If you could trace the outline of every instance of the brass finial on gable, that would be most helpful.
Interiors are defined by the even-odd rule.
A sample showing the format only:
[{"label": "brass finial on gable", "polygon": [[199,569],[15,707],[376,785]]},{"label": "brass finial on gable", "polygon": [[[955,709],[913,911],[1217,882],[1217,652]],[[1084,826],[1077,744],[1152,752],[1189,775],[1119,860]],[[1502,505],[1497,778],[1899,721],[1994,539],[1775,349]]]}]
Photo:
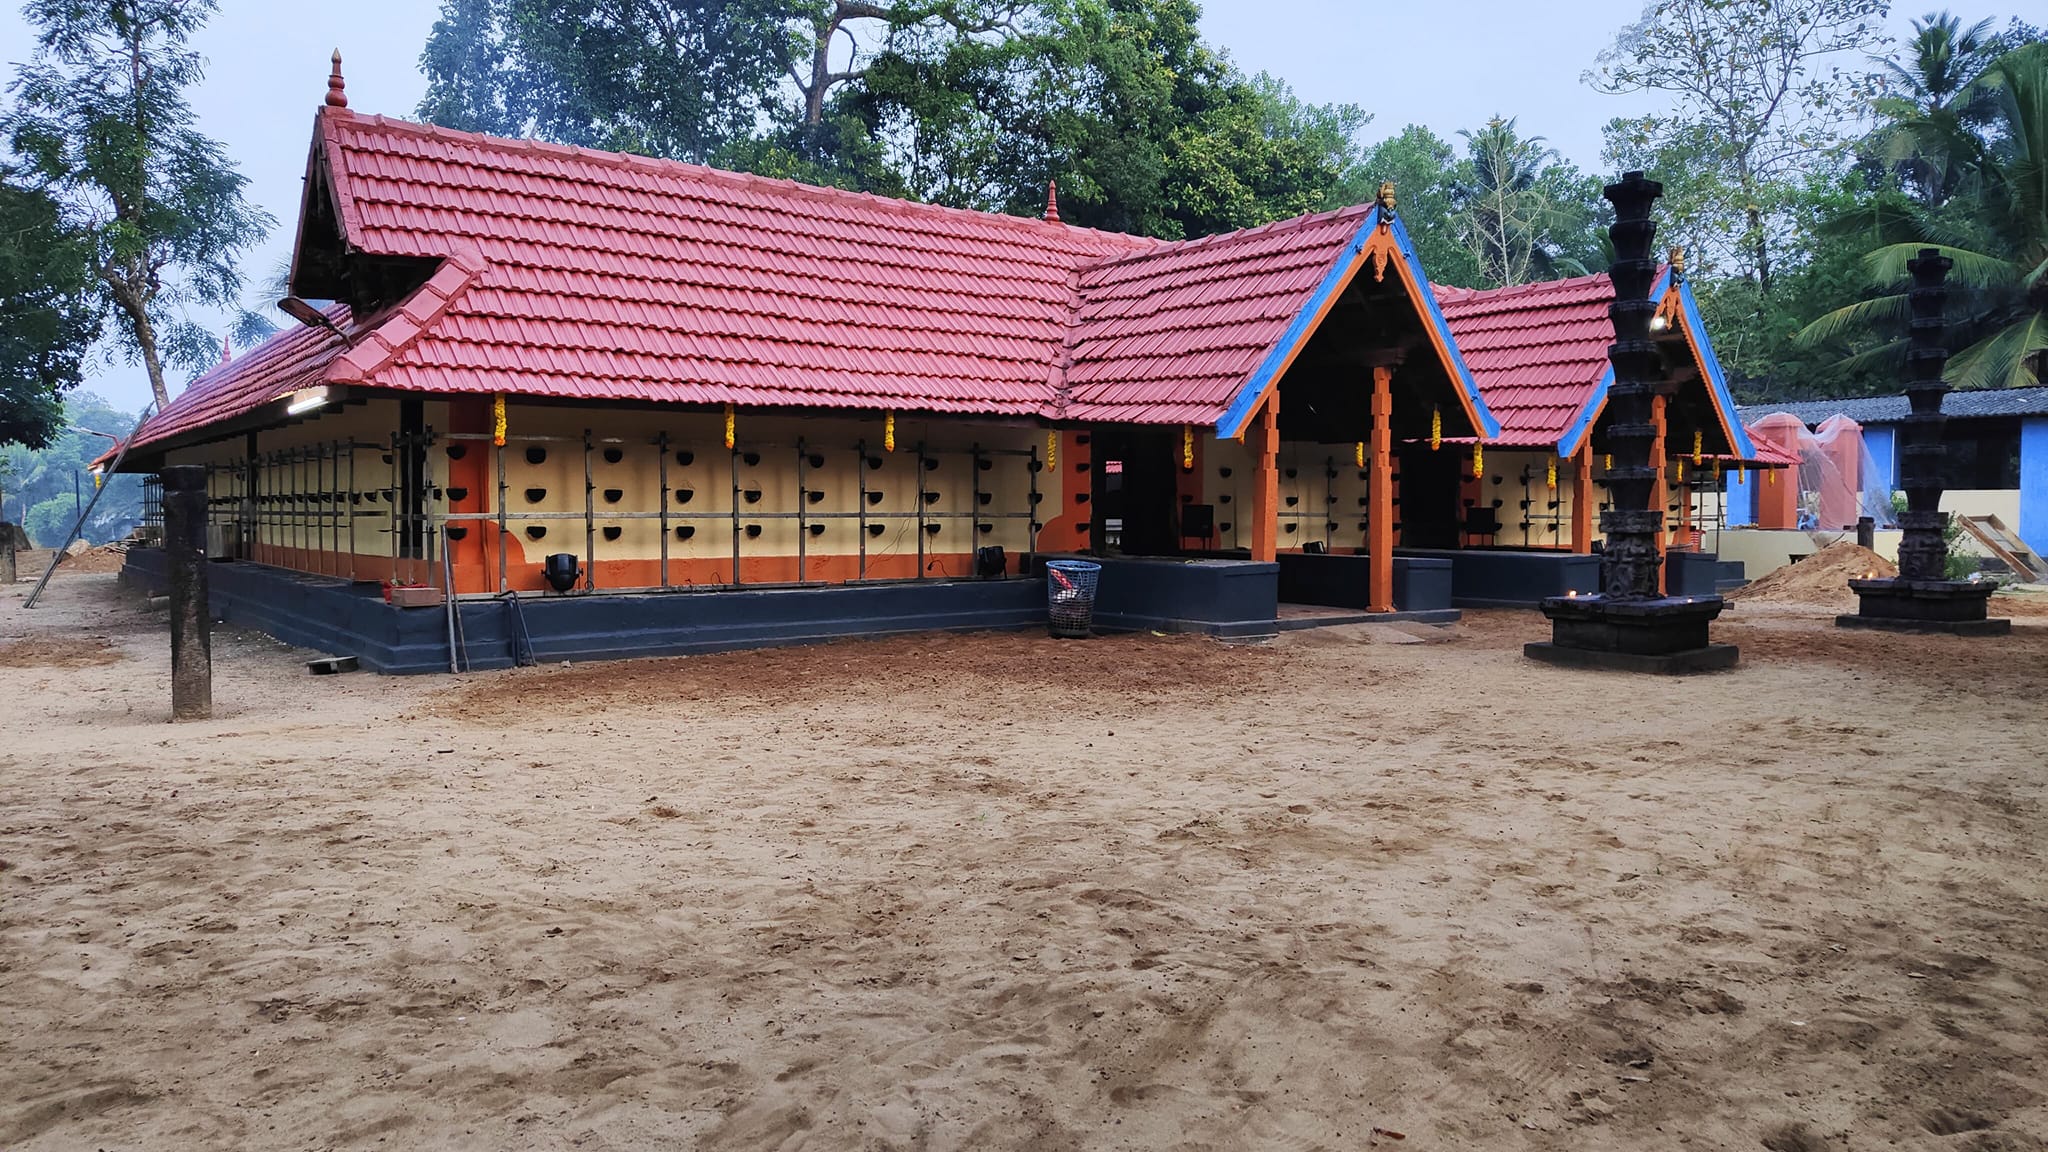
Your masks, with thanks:
[{"label": "brass finial on gable", "polygon": [[1385,214],[1393,214],[1396,208],[1396,190],[1394,182],[1389,180],[1381,183],[1378,188],[1376,198],[1378,204]]},{"label": "brass finial on gable", "polygon": [[337,108],[347,108],[347,100],[344,81],[341,69],[341,55],[337,47],[332,54],[331,72],[328,81],[328,90],[325,97],[325,106]]}]

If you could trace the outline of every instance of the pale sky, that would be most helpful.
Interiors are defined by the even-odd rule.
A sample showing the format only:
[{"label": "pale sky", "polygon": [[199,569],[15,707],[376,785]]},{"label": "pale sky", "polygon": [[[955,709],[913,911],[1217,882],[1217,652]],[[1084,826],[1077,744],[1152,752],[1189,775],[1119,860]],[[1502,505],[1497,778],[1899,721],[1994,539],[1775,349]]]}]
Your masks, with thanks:
[{"label": "pale sky", "polygon": [[[1523,133],[1538,135],[1587,172],[1600,172],[1600,128],[1608,119],[1647,110],[1638,98],[1601,96],[1579,80],[1618,28],[1640,17],[1641,0],[1577,0],[1562,6],[1485,0],[1369,5],[1358,0],[1205,0],[1204,35],[1249,72],[1266,71],[1286,81],[1307,101],[1356,103],[1374,115],[1362,136],[1370,143],[1417,122],[1454,141],[1457,129],[1477,127],[1495,114],[1518,117]],[[250,181],[250,198],[277,218],[278,228],[245,266],[252,282],[289,254],[314,112],[324,95],[329,53],[341,49],[352,109],[410,118],[426,86],[416,61],[439,6],[429,0],[353,0],[347,4],[221,0],[220,9],[195,45],[208,61],[207,80],[192,94],[201,129],[223,143]],[[132,411],[148,400],[147,380],[138,366],[97,366],[85,387]],[[33,38],[16,10],[0,18],[0,61],[16,64],[32,55]],[[1893,15],[1894,32],[1902,33],[1921,6],[1908,6]],[[199,315],[202,322],[224,330],[219,317]],[[1967,19],[1985,14],[1959,3]],[[2001,27],[2010,10],[1994,12]]]}]

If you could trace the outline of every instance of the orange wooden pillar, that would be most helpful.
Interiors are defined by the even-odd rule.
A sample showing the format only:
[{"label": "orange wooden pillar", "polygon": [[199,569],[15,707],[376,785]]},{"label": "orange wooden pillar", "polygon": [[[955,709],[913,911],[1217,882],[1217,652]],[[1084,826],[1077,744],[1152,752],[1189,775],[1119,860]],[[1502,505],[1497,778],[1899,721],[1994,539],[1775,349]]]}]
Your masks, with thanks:
[{"label": "orange wooden pillar", "polygon": [[[490,511],[495,492],[492,464],[496,450],[490,440],[464,439],[450,440],[447,453],[447,510],[456,513],[482,513]],[[496,592],[495,548],[487,548],[486,521],[464,520],[449,524],[451,557],[457,593]],[[467,434],[491,433],[494,424],[491,398],[481,396],[460,396],[449,400],[449,420],[452,432]],[[494,533],[494,523],[487,527]]]},{"label": "orange wooden pillar", "polygon": [[1277,459],[1279,448],[1277,417],[1279,402],[1278,393],[1275,389],[1268,393],[1252,426],[1250,447],[1255,460],[1255,474],[1252,497],[1251,559],[1261,562],[1275,562],[1277,555],[1277,521],[1279,504]]},{"label": "orange wooden pillar", "polygon": [[1591,437],[1589,435],[1574,458],[1574,483],[1572,511],[1572,551],[1577,554],[1590,554],[1595,510],[1598,502],[1593,482]]},{"label": "orange wooden pillar", "polygon": [[1391,433],[1391,366],[1375,366],[1373,372],[1371,451],[1369,481],[1368,546],[1369,566],[1368,611],[1387,612],[1396,609],[1392,595],[1393,575],[1393,487]]}]

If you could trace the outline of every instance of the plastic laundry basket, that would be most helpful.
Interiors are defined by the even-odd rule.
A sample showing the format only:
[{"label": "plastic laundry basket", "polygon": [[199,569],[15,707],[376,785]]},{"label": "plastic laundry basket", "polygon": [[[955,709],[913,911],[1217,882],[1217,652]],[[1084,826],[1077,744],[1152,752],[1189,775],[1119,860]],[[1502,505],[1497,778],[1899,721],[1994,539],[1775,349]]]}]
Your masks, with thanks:
[{"label": "plastic laundry basket", "polygon": [[1090,635],[1098,580],[1101,566],[1093,562],[1070,560],[1056,560],[1047,562],[1049,632],[1055,638],[1086,638]]}]

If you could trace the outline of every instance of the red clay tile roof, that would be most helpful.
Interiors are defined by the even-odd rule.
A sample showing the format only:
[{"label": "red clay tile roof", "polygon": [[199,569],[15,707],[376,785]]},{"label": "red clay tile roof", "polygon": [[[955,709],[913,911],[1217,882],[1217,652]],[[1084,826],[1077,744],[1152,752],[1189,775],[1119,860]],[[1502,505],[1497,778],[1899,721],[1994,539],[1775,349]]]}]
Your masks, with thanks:
[{"label": "red clay tile roof", "polygon": [[[256,349],[209,371],[182,391],[164,410],[152,416],[135,435],[135,444],[140,445],[166,440],[246,413],[300,390],[326,382],[329,370],[349,347],[337,333],[326,328],[294,327],[278,333]],[[350,326],[349,312],[345,305],[334,305],[325,314],[344,332]]]},{"label": "red clay tile roof", "polygon": [[1454,336],[1492,413],[1500,420],[1501,434],[1491,442],[1504,447],[1556,448],[1595,393],[1610,365],[1606,353],[1614,332],[1606,309],[1613,298],[1612,281],[1603,274],[1489,290],[1436,287],[1437,297]]},{"label": "red clay tile roof", "polygon": [[318,115],[314,164],[325,164],[346,243],[365,255],[442,259],[428,284],[351,335],[345,354],[323,333],[297,332],[202,377],[143,431],[137,443],[161,442],[323,380],[359,388],[704,404],[806,407],[1212,424],[1305,312],[1369,219],[1370,205],[1196,241],[1171,243],[1030,219],[935,207],[670,162],[428,127],[326,107]]},{"label": "red clay tile roof", "polygon": [[1274,347],[1333,264],[1378,209],[1365,205],[1212,237],[1095,264],[1081,273],[1079,306],[1066,377],[1069,399],[1061,415],[1075,419],[1151,423],[1210,423]]}]

